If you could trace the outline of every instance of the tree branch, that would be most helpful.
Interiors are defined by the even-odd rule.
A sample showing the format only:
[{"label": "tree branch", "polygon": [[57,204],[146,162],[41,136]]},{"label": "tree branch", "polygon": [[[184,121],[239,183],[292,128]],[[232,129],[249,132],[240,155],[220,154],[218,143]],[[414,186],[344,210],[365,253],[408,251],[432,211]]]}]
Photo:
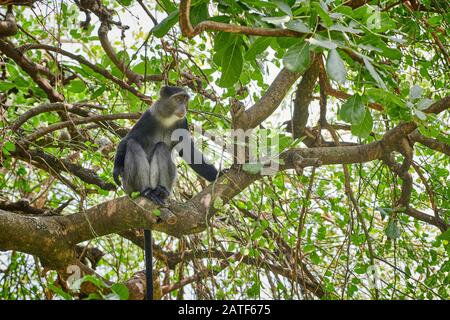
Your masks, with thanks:
[{"label": "tree branch", "polygon": [[190,20],[190,12],[191,0],[180,0],[180,8],[179,21],[182,34],[187,37],[191,38],[205,31],[220,31],[232,33],[237,33],[258,36],[281,37],[300,37],[306,34],[286,29],[255,28],[254,27],[242,26],[229,24],[212,21],[204,21],[193,27]]},{"label": "tree branch", "polygon": [[249,129],[254,128],[270,116],[278,107],[283,100],[290,89],[295,82],[300,76],[300,73],[294,73],[284,68],[279,73],[263,96],[251,107],[247,110],[244,110],[243,105],[232,104],[232,110],[234,129]]},{"label": "tree branch", "polygon": [[16,144],[16,151],[11,152],[11,156],[15,157],[27,162],[31,162],[33,161],[41,168],[52,173],[57,172],[67,172],[72,174],[87,183],[96,185],[105,190],[113,191],[117,189],[115,185],[112,183],[107,182],[100,178],[94,171],[84,168],[81,166],[73,163],[66,159],[61,159],[46,153],[40,150],[25,150],[20,144]]},{"label": "tree branch", "polygon": [[[127,83],[120,79],[114,76],[106,70],[86,60],[83,56],[74,54],[63,49],[42,44],[28,44],[17,48],[22,52],[34,49],[41,49],[58,53],[64,55],[73,59],[80,63],[85,65],[91,69],[95,72],[100,74],[104,76],[105,78],[110,80],[119,86],[123,89],[128,91],[136,96],[146,103],[151,105],[152,101],[151,97],[147,96],[143,94],[133,87]],[[0,48],[1,51],[1,45]]]},{"label": "tree branch", "polygon": [[50,102],[60,102],[64,101],[64,96],[58,92],[54,90],[50,83],[44,78],[40,75],[38,66],[24,55],[23,53],[8,42],[0,39],[0,51],[13,60],[19,65],[48,96]]}]

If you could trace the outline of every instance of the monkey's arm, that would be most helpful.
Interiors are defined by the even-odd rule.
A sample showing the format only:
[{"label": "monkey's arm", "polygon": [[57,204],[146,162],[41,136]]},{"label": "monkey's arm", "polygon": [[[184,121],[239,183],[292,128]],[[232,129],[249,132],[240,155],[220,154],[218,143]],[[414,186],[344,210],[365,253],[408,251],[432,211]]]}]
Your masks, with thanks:
[{"label": "monkey's arm", "polygon": [[[180,139],[181,144],[182,148],[178,152],[179,154],[196,173],[204,178],[210,182],[215,181],[219,173],[216,168],[212,165],[208,163],[203,155],[195,146],[194,141],[189,131],[188,123],[186,119],[185,119],[181,127],[185,130]],[[183,152],[184,149],[188,152]]]},{"label": "monkey's arm", "polygon": [[197,174],[201,176],[207,180],[211,182],[216,180],[218,173],[217,169],[212,165],[207,162],[203,154],[195,147],[193,139],[189,136],[187,141],[189,150],[188,154],[184,154],[182,148],[179,153],[179,154],[189,165]]},{"label": "monkey's arm", "polygon": [[114,163],[114,167],[113,174],[114,180],[119,187],[121,184],[119,177],[122,173],[124,169],[124,165],[126,152],[127,141],[126,139],[122,139],[122,140],[119,144],[117,150]]},{"label": "monkey's arm", "polygon": [[[202,153],[196,148],[192,137],[189,132],[187,120],[185,120],[182,125],[182,128],[185,129],[183,133],[180,137],[180,144],[181,148],[178,150],[180,155],[196,173],[211,182],[216,180],[218,173],[217,169],[212,165],[208,163]],[[186,152],[182,151],[186,150]]]}]

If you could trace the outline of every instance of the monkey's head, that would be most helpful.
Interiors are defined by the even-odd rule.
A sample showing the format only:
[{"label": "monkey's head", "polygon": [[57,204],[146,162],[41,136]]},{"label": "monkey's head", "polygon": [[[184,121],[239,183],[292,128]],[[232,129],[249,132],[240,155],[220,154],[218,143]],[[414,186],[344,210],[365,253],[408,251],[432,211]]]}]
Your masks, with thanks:
[{"label": "monkey's head", "polygon": [[158,114],[163,118],[171,118],[175,117],[181,120],[185,117],[187,111],[189,96],[185,89],[179,87],[171,86],[163,86],[160,91],[160,97],[158,105]]}]

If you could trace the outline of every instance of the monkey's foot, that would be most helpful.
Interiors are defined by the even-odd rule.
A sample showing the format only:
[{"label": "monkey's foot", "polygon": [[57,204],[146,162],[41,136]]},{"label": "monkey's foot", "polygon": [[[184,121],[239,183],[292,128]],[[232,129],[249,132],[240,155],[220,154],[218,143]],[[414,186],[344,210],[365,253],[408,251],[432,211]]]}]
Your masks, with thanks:
[{"label": "monkey's foot", "polygon": [[165,203],[164,198],[162,198],[156,193],[156,189],[147,188],[147,189],[142,192],[141,195],[145,197],[155,203],[155,204],[164,206],[166,205],[166,201]]},{"label": "monkey's foot", "polygon": [[154,190],[155,194],[161,198],[161,199],[165,200],[169,196],[169,192],[164,186],[158,185]]}]

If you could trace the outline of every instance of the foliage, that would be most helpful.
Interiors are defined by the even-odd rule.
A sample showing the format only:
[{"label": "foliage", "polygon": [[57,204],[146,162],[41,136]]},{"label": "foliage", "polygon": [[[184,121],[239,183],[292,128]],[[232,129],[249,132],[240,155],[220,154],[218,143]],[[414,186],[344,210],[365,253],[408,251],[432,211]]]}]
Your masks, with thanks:
[{"label": "foliage", "polygon": [[[98,38],[99,18],[91,11],[92,21],[83,28],[79,26],[85,19],[83,12],[73,1],[44,1],[36,3],[33,11],[26,7],[13,7],[20,31],[8,40],[0,38],[0,209],[7,210],[6,204],[25,200],[33,207],[49,213],[61,208],[63,215],[72,214],[123,195],[123,191],[111,188],[114,150],[124,132],[148,106],[145,100],[121,83],[155,100],[163,82],[190,87],[192,97],[188,117],[190,122],[206,129],[231,129],[231,106],[236,99],[248,107],[259,102],[280,69],[305,74],[320,54],[325,74],[314,87],[312,97],[327,95],[326,119],[336,130],[339,142],[322,126],[323,138],[335,146],[365,144],[381,140],[387,131],[404,122],[415,121],[421,136],[449,148],[449,111],[438,114],[426,112],[431,104],[449,95],[450,14],[446,1],[436,0],[400,2],[392,0],[375,1],[261,0],[196,0],[191,3],[190,21],[194,27],[205,21],[241,26],[298,32],[298,36],[260,36],[207,29],[192,38],[181,35],[179,1],[143,1],[151,18],[136,0],[103,0],[102,5],[114,11],[109,38],[120,62],[143,79],[140,88],[105,51]],[[207,231],[178,238],[156,232],[156,242],[165,254],[193,253],[186,260],[170,266],[158,257],[155,269],[171,284],[203,274],[201,281],[191,281],[184,287],[166,293],[165,298],[228,299],[232,298],[317,299],[317,294],[305,288],[300,278],[309,273],[323,289],[322,299],[448,299],[450,294],[449,231],[413,217],[399,203],[404,179],[381,159],[348,165],[348,178],[341,164],[305,168],[302,175],[296,170],[287,170],[258,179],[229,202],[219,197],[213,204],[216,214],[209,222]],[[41,258],[14,251],[0,253],[0,299],[50,298],[127,299],[129,295],[123,283],[144,267],[142,249],[120,235],[109,235],[82,244],[105,252],[96,270],[111,286],[92,276],[82,278],[100,288],[110,288],[109,293],[80,296],[78,292],[62,289],[55,270],[43,275]],[[414,185],[407,205],[431,216],[438,215],[446,227],[450,222],[450,155],[416,141],[412,166],[407,168]],[[42,112],[30,118],[15,131],[10,128],[24,113],[45,103],[57,102],[19,62],[6,54],[3,43],[8,42],[17,48],[31,44],[45,44],[71,52],[118,79],[120,83],[80,61],[54,51],[37,49],[24,50],[24,57],[42,68],[39,74],[66,103],[80,109],[69,114],[59,111]],[[291,119],[296,88],[294,84],[278,109],[262,124],[290,140],[280,152],[294,148],[294,139],[286,133],[284,122]],[[203,189],[205,184],[181,161],[174,199],[184,203]],[[49,168],[34,151],[43,152],[58,159],[65,159],[93,172],[104,185],[70,170]],[[108,116],[116,114],[134,115],[56,129],[32,141],[26,139],[33,134],[60,122],[96,115]],[[232,158],[230,154],[219,152],[210,141],[206,151],[214,163],[229,167]],[[307,124],[311,130],[319,125],[319,104],[313,99]],[[258,176],[262,163],[243,165],[243,172]],[[394,160],[400,166],[407,156],[395,151]],[[325,80],[332,89],[319,91]],[[375,283],[372,273],[374,266],[377,274]]]}]

